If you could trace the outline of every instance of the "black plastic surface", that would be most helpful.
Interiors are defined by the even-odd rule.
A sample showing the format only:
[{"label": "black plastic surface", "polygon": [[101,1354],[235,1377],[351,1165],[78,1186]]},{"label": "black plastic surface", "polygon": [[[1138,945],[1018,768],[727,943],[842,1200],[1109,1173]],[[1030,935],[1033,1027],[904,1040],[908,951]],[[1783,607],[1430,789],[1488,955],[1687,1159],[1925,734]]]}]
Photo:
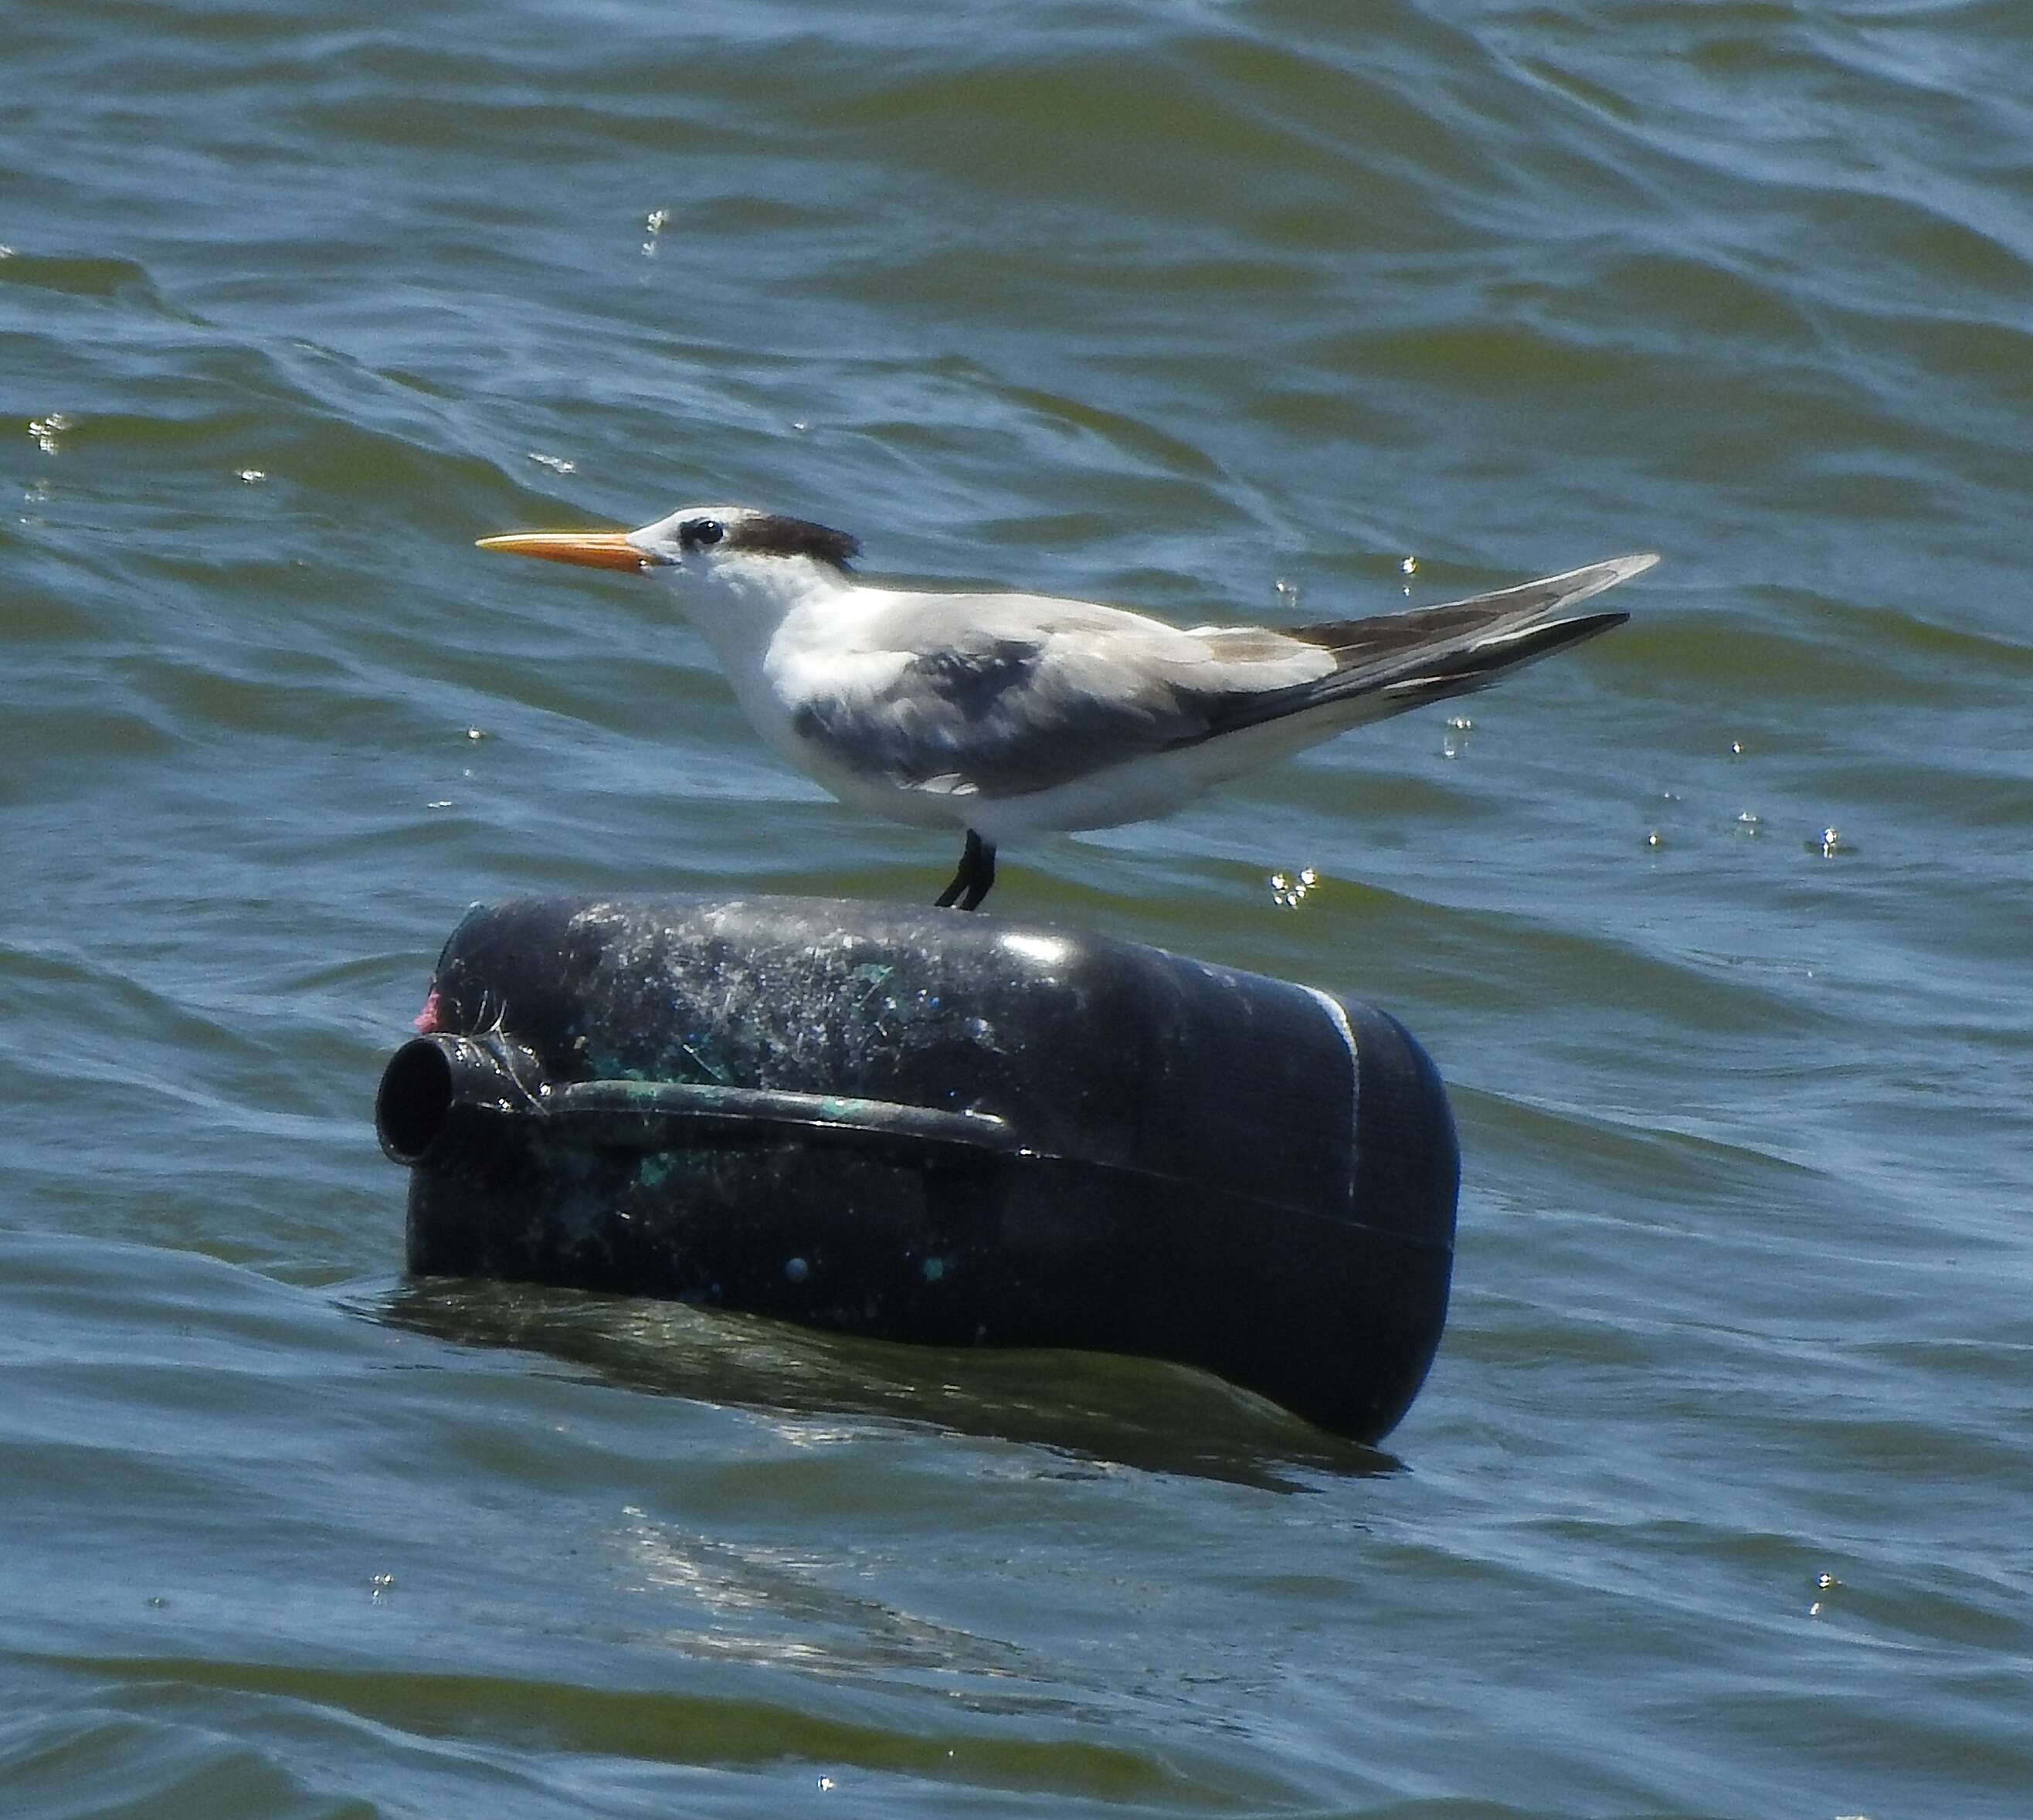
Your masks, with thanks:
[{"label": "black plastic surface", "polygon": [[1374,1441],[1400,1418],[1426,1372],[1445,1320],[1458,1160],[1446,1095],[1429,1059],[1393,1018],[1299,987],[1125,942],[947,912],[821,900],[540,899],[474,909],[447,943],[432,983],[433,1034],[392,1061],[376,1115],[389,1154],[412,1165],[408,1261],[416,1274],[489,1276],[685,1298],[904,1341],[1071,1346],[1156,1356],[1211,1369],[1342,1434]]}]

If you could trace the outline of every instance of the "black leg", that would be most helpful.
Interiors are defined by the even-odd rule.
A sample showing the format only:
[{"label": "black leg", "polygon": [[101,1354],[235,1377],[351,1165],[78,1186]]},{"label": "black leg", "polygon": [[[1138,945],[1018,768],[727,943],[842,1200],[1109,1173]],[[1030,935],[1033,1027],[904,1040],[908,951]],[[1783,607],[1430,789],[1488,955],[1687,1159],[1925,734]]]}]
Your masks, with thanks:
[{"label": "black leg", "polygon": [[[995,847],[981,841],[978,846],[977,861],[972,881],[958,906],[963,910],[971,912],[978,908],[993,888],[996,876]],[[970,837],[979,839],[970,830]]]},{"label": "black leg", "polygon": [[957,907],[969,912],[977,908],[993,886],[995,874],[994,848],[983,841],[972,828],[968,830],[963,852],[956,875],[944,892],[935,900],[934,908]]},{"label": "black leg", "polygon": [[969,829],[959,865],[953,880],[934,902],[934,908],[952,908],[971,884],[981,844],[973,830]]}]

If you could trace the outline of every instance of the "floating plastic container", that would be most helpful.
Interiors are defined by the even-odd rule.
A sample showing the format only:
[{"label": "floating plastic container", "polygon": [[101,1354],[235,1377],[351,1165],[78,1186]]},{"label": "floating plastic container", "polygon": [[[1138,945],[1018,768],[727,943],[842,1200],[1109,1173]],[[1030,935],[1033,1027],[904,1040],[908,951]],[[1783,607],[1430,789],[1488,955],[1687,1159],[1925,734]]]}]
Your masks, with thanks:
[{"label": "floating plastic container", "polygon": [[1206,1369],[1342,1436],[1374,1442],[1403,1416],[1439,1345],[1448,1294],[1459,1161],[1446,1093],[1428,1056],[1390,1016],[1309,988],[1120,941],[950,912],[823,900],[543,899],[474,908],[440,956],[420,1029],[388,1063],[376,1105],[383,1149],[410,1170],[407,1264],[415,1275],[487,1277],[681,1299],[893,1340],[950,1346],[1057,1346],[1148,1356]]}]

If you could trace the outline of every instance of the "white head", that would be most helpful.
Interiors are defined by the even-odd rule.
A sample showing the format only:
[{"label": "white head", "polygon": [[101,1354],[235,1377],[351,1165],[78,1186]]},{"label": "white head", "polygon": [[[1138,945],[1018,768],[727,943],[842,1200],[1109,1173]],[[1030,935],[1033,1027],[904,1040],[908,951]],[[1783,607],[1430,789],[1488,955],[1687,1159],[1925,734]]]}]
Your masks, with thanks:
[{"label": "white head", "polygon": [[650,574],[672,584],[687,615],[709,634],[736,630],[733,620],[752,633],[761,622],[770,629],[799,600],[848,583],[859,542],[849,534],[805,520],[739,506],[687,506],[635,531],[519,534],[480,539],[480,547],[562,562]]}]

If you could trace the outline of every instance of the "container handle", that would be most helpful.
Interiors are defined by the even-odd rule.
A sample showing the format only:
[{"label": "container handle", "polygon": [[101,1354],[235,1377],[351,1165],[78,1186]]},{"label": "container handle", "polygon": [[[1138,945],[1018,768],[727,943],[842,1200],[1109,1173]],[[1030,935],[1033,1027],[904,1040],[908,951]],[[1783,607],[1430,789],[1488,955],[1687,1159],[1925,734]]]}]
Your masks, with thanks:
[{"label": "container handle", "polygon": [[445,1160],[476,1123],[498,1127],[498,1120],[526,1121],[567,1147],[643,1151],[796,1139],[904,1153],[923,1163],[950,1162],[1024,1154],[1024,1148],[1009,1121],[990,1113],[949,1110],[878,1099],[704,1084],[613,1078],[557,1085],[548,1081],[534,1053],[500,1032],[474,1038],[439,1033],[407,1042],[390,1060],[377,1095],[375,1122],[383,1149],[392,1160],[411,1167]]}]

